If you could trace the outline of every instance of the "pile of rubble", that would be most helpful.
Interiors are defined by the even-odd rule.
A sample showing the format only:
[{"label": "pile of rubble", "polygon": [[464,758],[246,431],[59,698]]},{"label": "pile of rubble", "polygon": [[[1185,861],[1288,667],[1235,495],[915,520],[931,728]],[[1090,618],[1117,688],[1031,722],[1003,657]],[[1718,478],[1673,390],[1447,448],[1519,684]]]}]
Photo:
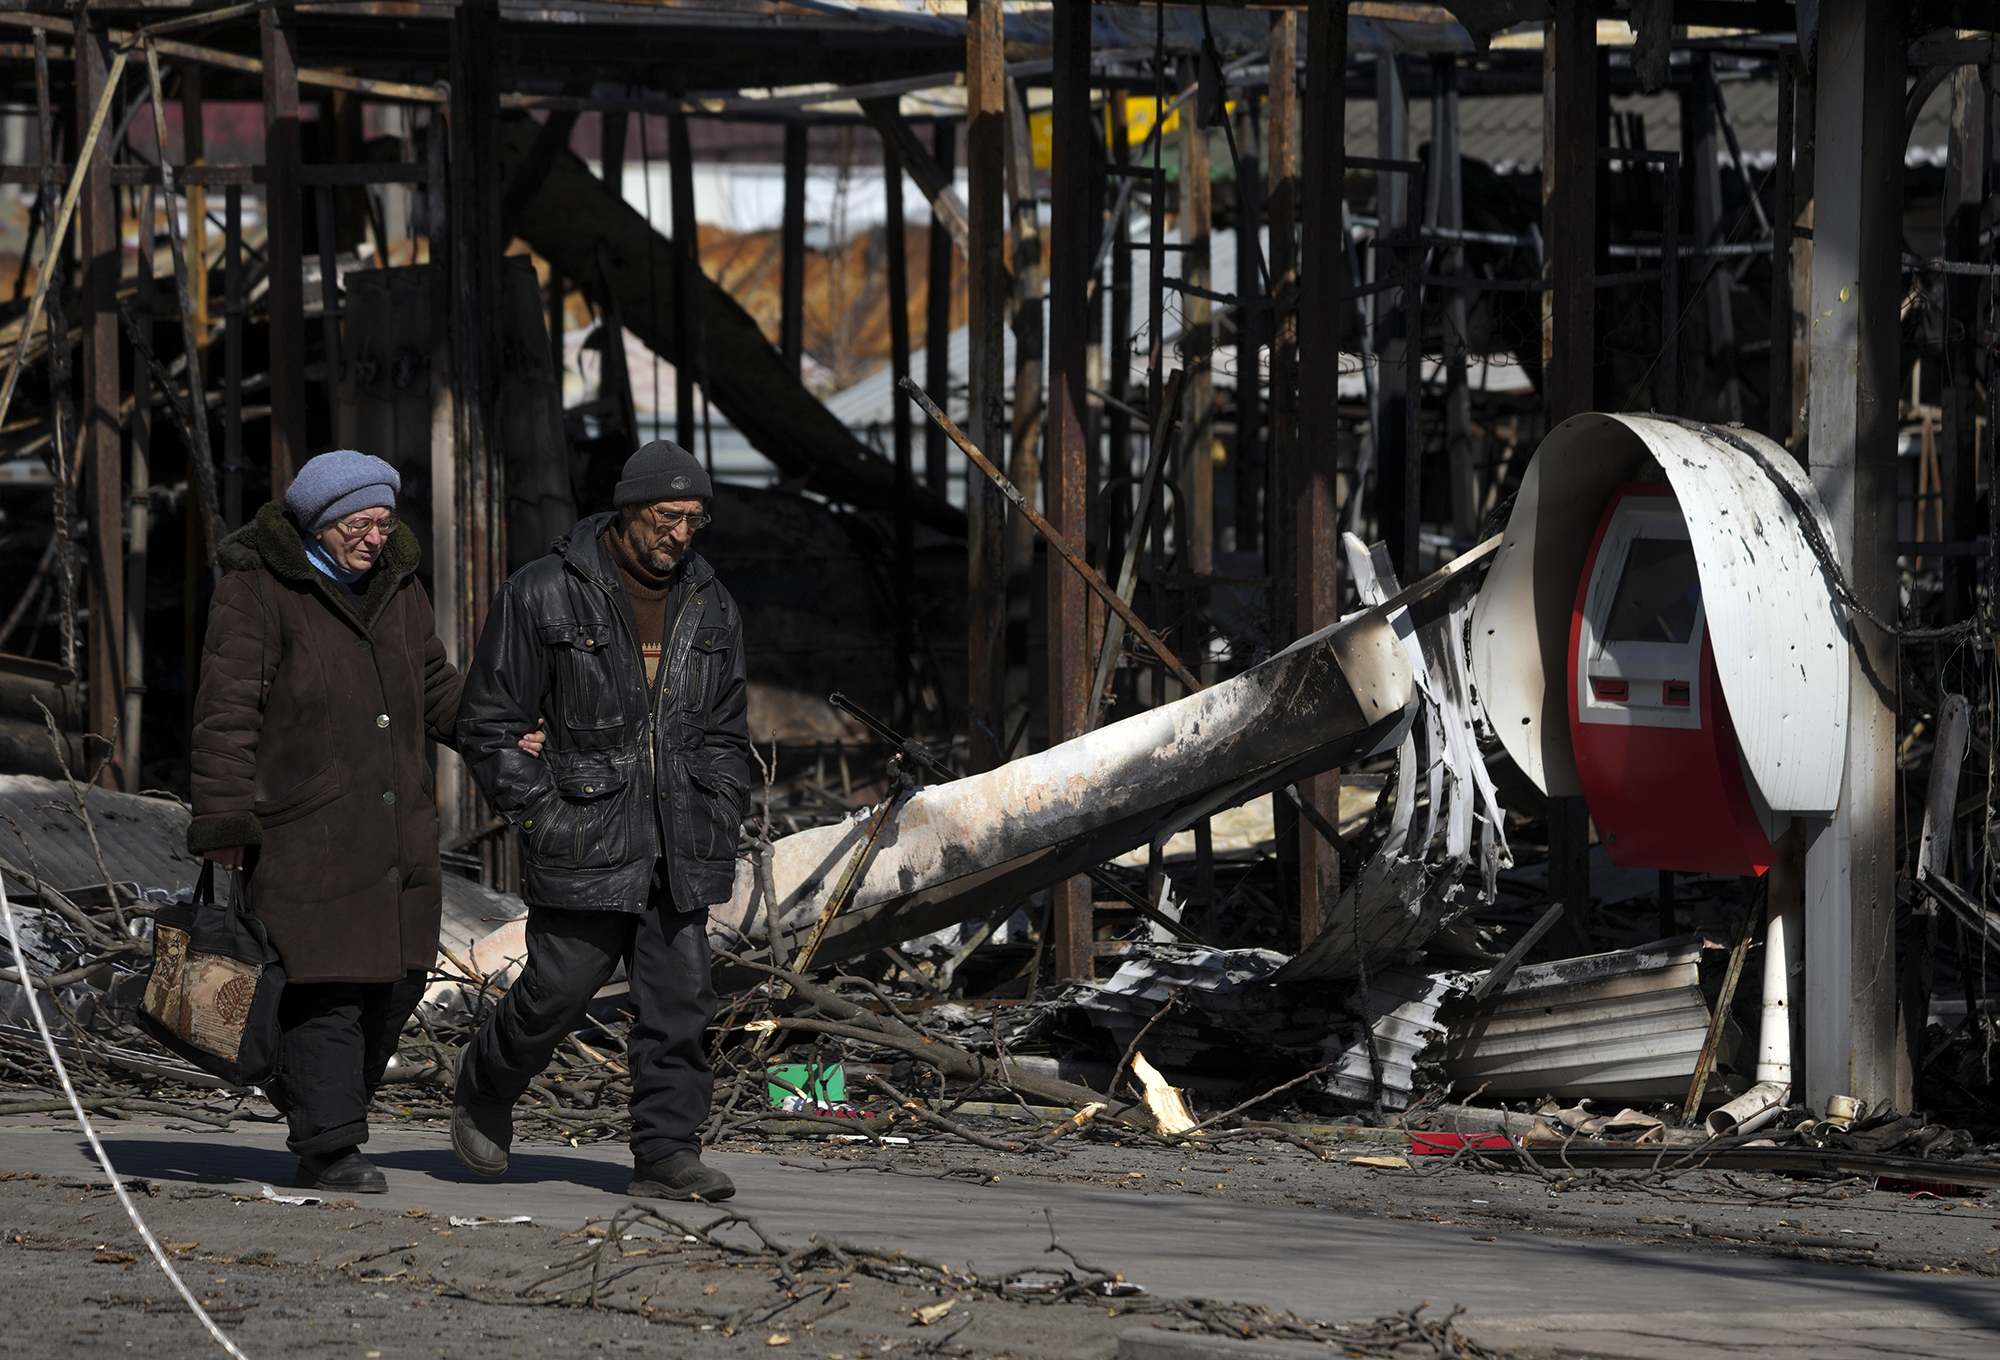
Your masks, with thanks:
[{"label": "pile of rubble", "polygon": [[[927,1136],[1045,1152],[1066,1136],[1180,1140],[1246,1133],[1241,1116],[1290,1114],[1286,1137],[1311,1143],[1315,1119],[1440,1134],[1443,1115],[1501,1140],[1478,1156],[1656,1155],[1668,1147],[1806,1157],[1964,1159],[1972,1138],[1912,1116],[1809,1113],[1766,1098],[1756,1125],[1693,1129],[1685,1117],[1754,1087],[1754,996],[1738,987],[1755,903],[1683,904],[1690,931],[1651,940],[1628,912],[1630,947],[1528,963],[1560,915],[1508,849],[1509,822],[1480,746],[1486,729],[1463,662],[1474,552],[1408,592],[1351,540],[1349,562],[1369,608],[1234,678],[982,775],[959,778],[922,747],[897,740],[886,778],[818,763],[809,782],[824,816],[794,816],[781,836],[771,789],[755,798],[733,896],[709,916],[723,1009],[710,1039],[719,1095],[703,1136]],[[185,808],[60,781],[0,776],[0,815],[13,829],[0,861],[77,1067],[103,1109],[201,1092],[206,1117],[224,1122],[259,1107],[159,1052],[132,1027],[155,907],[190,889],[199,865],[184,851]],[[400,1118],[443,1118],[456,1052],[511,981],[524,955],[523,903],[449,873],[440,959],[377,1107]],[[1338,765],[1356,793],[1335,824],[1300,826],[1331,841],[1354,869],[1320,936],[1300,952],[1222,943],[1279,936],[1256,925],[1257,875],[1273,876],[1266,810],[1305,777]],[[521,1134],[581,1141],[624,1133],[626,1013],[616,980],[524,1100]],[[1136,907],[1104,979],[1056,984],[1046,950],[1048,888],[1083,872]],[[1234,885],[1193,907],[1157,871],[1196,822],[1223,820]],[[19,1026],[0,1027],[0,1110],[48,1106],[48,1076]],[[1035,1134],[982,1129],[972,1109],[992,1105],[1035,1111]],[[19,985],[0,980],[0,1004],[16,1017]]]}]

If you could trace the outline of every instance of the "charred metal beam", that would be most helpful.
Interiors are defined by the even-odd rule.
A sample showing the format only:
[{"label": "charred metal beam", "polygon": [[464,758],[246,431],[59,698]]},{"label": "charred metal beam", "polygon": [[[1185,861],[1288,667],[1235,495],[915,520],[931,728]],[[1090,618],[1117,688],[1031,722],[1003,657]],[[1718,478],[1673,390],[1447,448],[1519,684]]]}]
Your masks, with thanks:
[{"label": "charred metal beam", "polygon": [[[120,218],[110,178],[111,137],[97,137],[78,168],[77,233],[81,271],[80,321],[82,336],[80,371],[83,406],[77,453],[87,473],[86,511],[91,537],[87,560],[89,730],[108,738],[118,725],[124,676],[123,470],[121,460],[118,288],[121,265]],[[76,127],[89,127],[109,81],[110,50],[101,21],[88,12],[81,17],[75,37]],[[61,241],[51,239],[44,269],[61,268]],[[114,787],[121,771],[107,767],[103,778]],[[24,329],[19,344],[24,351],[30,337]]]},{"label": "charred metal beam", "polygon": [[[833,500],[882,511],[892,510],[895,493],[895,466],[869,449],[802,387],[751,315],[723,288],[696,270],[699,299],[697,334],[704,338],[712,404],[783,472]],[[616,306],[624,325],[669,363],[681,360],[674,338],[675,281],[674,244],[654,231],[643,215],[614,195],[571,151],[556,154],[543,189],[526,208],[519,234],[599,306]],[[540,128],[526,113],[502,115],[497,129],[503,182],[526,162]],[[964,515],[930,488],[917,488],[912,495],[914,517],[942,533],[961,538],[967,529]]]},{"label": "charred metal beam", "polygon": [[[1001,0],[968,0],[966,53],[968,210],[969,393],[968,424],[971,439],[982,448],[997,448],[1007,427],[1003,367],[1008,284],[1004,253],[1004,66]],[[1004,567],[1005,499],[985,478],[968,476],[965,499],[968,528],[968,723],[971,769],[986,770],[1004,762],[1006,609]]]},{"label": "charred metal beam", "polygon": [[[1055,10],[1052,127],[1052,201],[1049,240],[1050,392],[1044,502],[1053,528],[1076,545],[1084,542],[1088,532],[1087,499],[1088,342],[1091,274],[1091,220],[1098,208],[1098,178],[1090,155],[1094,130],[1090,100],[1090,6],[1070,3]],[[1081,575],[1051,566],[1047,574],[1048,731],[1052,746],[1083,734],[1091,673],[1088,594]],[[1088,878],[1068,877],[1053,885],[1054,963],[1057,978],[1090,978],[1094,971],[1092,890]]]},{"label": "charred metal beam", "polygon": [[[1417,693],[1412,665],[1390,619],[1464,579],[1498,547],[1496,538],[1377,607],[1360,612],[1230,680],[988,772],[920,790],[904,803],[850,894],[851,905],[824,932],[815,959],[832,963],[953,924],[1098,866],[1194,816],[1248,800],[1397,741]],[[770,873],[779,921],[802,934],[816,923],[866,836],[867,821],[856,820],[799,833],[776,842]],[[718,928],[760,937],[770,916],[746,864],[732,900],[711,910]],[[727,969],[718,971],[720,985],[734,985]]]},{"label": "charred metal beam", "polygon": [[[1280,511],[1292,515],[1277,572],[1295,583],[1291,636],[1311,636],[1338,617],[1339,424],[1335,383],[1300,379],[1300,375],[1337,372],[1349,308],[1339,297],[1346,271],[1341,205],[1345,172],[1344,72],[1347,65],[1347,0],[1316,0],[1308,9],[1305,108],[1297,125],[1304,174],[1300,207],[1299,304],[1295,328],[1286,336],[1283,314],[1273,360],[1274,392],[1296,381],[1297,396],[1274,397],[1275,457],[1287,460]],[[1298,836],[1300,947],[1320,935],[1323,909],[1336,901],[1341,887],[1338,854],[1309,836]],[[1300,796],[1330,820],[1338,819],[1339,774],[1331,770],[1299,781]],[[1290,249],[1276,244],[1280,229],[1291,225],[1289,176],[1273,191],[1273,288],[1282,287],[1280,260]],[[1274,56],[1294,51],[1295,36],[1274,39]],[[1289,161],[1274,132],[1273,167]],[[1289,90],[1282,102],[1288,115],[1297,107]]]}]

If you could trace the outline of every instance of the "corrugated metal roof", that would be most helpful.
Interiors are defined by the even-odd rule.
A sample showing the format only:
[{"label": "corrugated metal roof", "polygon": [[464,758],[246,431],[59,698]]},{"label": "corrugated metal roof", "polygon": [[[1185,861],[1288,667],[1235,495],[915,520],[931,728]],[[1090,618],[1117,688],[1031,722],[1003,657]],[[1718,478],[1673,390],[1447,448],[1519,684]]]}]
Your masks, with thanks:
[{"label": "corrugated metal roof", "polygon": [[[64,892],[105,883],[70,786],[57,780],[0,775],[0,858],[6,861],[9,893],[24,896],[33,891],[34,878]],[[189,811],[177,801],[86,787],[83,794],[111,881],[174,893],[194,886],[201,862],[184,848]],[[514,919],[526,913],[519,897],[495,892],[453,873],[444,875],[443,943],[456,950],[492,931],[495,922]]]},{"label": "corrugated metal roof", "polygon": [[1697,980],[1701,938],[1689,936],[1625,950],[1521,968],[1496,997],[1452,1021],[1442,1060],[1448,1076],[1462,1090],[1485,1085],[1490,1096],[1587,1096],[1625,1100],[1684,1095],[1706,1036],[1711,1014]]},{"label": "corrugated metal roof", "polygon": [[[21,875],[23,888],[30,888],[34,876],[59,890],[67,891],[105,882],[72,788],[63,782],[27,776],[0,776],[0,855],[17,872],[9,880]],[[194,886],[200,862],[184,848],[189,812],[175,800],[120,793],[86,785],[82,794],[108,871],[114,881],[173,891]]]}]

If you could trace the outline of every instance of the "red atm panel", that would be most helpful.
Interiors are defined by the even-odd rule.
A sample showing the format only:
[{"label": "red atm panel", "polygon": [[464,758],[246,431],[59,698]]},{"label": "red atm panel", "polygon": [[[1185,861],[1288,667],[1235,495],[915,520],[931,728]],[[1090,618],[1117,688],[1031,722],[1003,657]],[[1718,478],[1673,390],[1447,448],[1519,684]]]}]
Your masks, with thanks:
[{"label": "red atm panel", "polygon": [[1665,483],[1625,483],[1616,490],[1597,527],[1576,597],[1571,627],[1568,707],[1577,765],[1590,813],[1613,861],[1623,866],[1742,875],[1762,874],[1776,855],[1746,778],[1713,658],[1692,547],[1677,501]]}]

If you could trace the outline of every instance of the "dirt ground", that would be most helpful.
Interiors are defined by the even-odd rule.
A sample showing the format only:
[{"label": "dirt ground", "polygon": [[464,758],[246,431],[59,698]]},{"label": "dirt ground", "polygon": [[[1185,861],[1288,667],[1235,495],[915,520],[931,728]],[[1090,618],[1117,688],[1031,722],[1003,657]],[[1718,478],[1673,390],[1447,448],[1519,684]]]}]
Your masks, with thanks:
[{"label": "dirt ground", "polygon": [[[648,1353],[693,1356],[793,1355],[828,1360],[921,1356],[1109,1359],[1121,1332],[1143,1325],[1326,1341],[1328,1354],[1436,1355],[1435,1347],[1372,1345],[1368,1319],[1297,1319],[1241,1305],[1124,1296],[1059,1303],[997,1297],[962,1274],[897,1277],[820,1257],[786,1280],[772,1258],[733,1257],[654,1220],[621,1227],[630,1237],[607,1250],[604,1225],[626,1202],[610,1194],[589,1219],[470,1227],[429,1209],[377,1207],[366,1198],[290,1206],[206,1186],[136,1181],[140,1210],[158,1230],[191,1287],[250,1355],[327,1354],[365,1360],[516,1360]],[[1327,1161],[1280,1142],[1198,1152],[1069,1140],[1061,1154],[996,1154],[950,1139],[887,1148],[800,1138],[735,1142],[727,1149],[862,1183],[881,1175],[1114,1186],[1127,1194],[1318,1208],[1339,1215],[1409,1220],[1476,1243],[1529,1234],[1644,1248],[1668,1258],[1767,1253],[1852,1268],[2000,1276],[2000,1207],[1985,1196],[1943,1198],[1873,1190],[1867,1182],[1705,1171],[1643,1182],[1503,1175],[1416,1158],[1413,1170],[1358,1165],[1353,1158],[1396,1154],[1393,1147],[1348,1142]],[[220,1354],[172,1291],[102,1179],[0,1171],[0,1278],[16,1307],[0,1351],[16,1355]],[[592,1249],[599,1251],[599,1307],[574,1290],[589,1277],[551,1273]],[[658,1205],[662,1213],[696,1230],[722,1216],[720,1208]],[[756,1239],[740,1224],[718,1236],[749,1249]],[[1553,1352],[1466,1350],[1467,1354],[1547,1355]]]},{"label": "dirt ground", "polygon": [[[322,1354],[373,1360],[509,1360],[558,1355],[586,1360],[644,1353],[695,1357],[794,1356],[836,1360],[929,1356],[1108,1360],[1121,1332],[1147,1324],[1202,1331],[1201,1321],[1146,1297],[1063,1303],[999,1299],[972,1289],[900,1284],[847,1268],[804,1270],[789,1284],[770,1261],[735,1261],[655,1222],[631,1226],[611,1253],[601,1219],[566,1228],[523,1223],[470,1227],[422,1209],[383,1213],[351,1199],[299,1206],[218,1191],[129,1181],[149,1222],[172,1222],[174,1240],[161,1243],[203,1305],[250,1356]],[[220,1353],[157,1269],[105,1180],[0,1173],[0,1279],[15,1306],[0,1352],[41,1356],[194,1356]],[[595,1308],[575,1292],[559,1301],[543,1291],[587,1280],[587,1274],[549,1281],[550,1270],[596,1248],[603,1253],[605,1282]],[[695,1228],[722,1216],[707,1206],[659,1206]],[[1400,1355],[1391,1345],[1350,1354]],[[740,1229],[723,1235],[750,1245],[755,1239]]]}]

